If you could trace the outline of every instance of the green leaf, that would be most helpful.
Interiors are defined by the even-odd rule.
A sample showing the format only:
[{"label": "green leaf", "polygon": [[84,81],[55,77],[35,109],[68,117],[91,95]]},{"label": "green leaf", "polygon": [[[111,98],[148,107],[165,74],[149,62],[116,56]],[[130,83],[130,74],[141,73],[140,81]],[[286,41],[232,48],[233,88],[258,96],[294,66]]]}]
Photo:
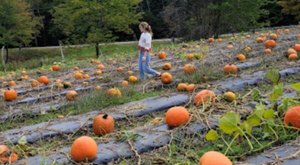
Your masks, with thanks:
[{"label": "green leaf", "polygon": [[27,140],[26,136],[22,136],[18,141],[18,144],[21,145],[26,145],[27,144]]},{"label": "green leaf", "polygon": [[298,83],[293,84],[292,83],[291,88],[297,91],[298,92],[300,92],[300,82]]},{"label": "green leaf", "polygon": [[232,112],[228,112],[223,116],[221,117],[219,122],[219,126],[222,131],[227,134],[231,134],[236,131],[239,130],[238,124],[240,124],[240,115],[236,113]]},{"label": "green leaf", "polygon": [[248,124],[254,127],[255,126],[257,126],[261,124],[261,120],[257,115],[253,114],[249,116],[246,121],[247,121]]},{"label": "green leaf", "polygon": [[249,134],[251,134],[252,130],[252,125],[250,124],[246,121],[245,121],[241,124],[241,128],[242,128]]},{"label": "green leaf", "polygon": [[275,115],[275,114],[274,110],[270,109],[269,110],[265,110],[263,114],[263,118],[268,119],[274,119]]},{"label": "green leaf", "polygon": [[212,141],[218,140],[219,136],[217,132],[214,130],[210,130],[206,135],[205,137],[207,139],[205,140]]},{"label": "green leaf", "polygon": [[284,87],[283,83],[281,83],[279,84],[274,86],[273,90],[269,97],[270,97],[270,100],[273,101],[274,101],[280,97],[283,93],[284,89]]},{"label": "green leaf", "polygon": [[259,90],[258,89],[254,89],[256,90],[253,90],[252,95],[252,99],[255,101],[259,101],[262,97]]},{"label": "green leaf", "polygon": [[278,83],[280,79],[280,74],[278,70],[276,69],[272,69],[268,71],[265,76],[267,76],[265,77],[273,83],[273,85],[278,84]]}]

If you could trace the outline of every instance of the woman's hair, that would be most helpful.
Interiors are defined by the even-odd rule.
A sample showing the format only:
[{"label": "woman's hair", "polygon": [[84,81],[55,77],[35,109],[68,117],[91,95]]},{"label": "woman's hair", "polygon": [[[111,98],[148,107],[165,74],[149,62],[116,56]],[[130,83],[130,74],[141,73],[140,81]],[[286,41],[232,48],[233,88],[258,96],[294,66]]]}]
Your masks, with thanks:
[{"label": "woman's hair", "polygon": [[153,35],[152,29],[150,25],[146,22],[142,22],[138,25],[143,28],[152,35]]}]

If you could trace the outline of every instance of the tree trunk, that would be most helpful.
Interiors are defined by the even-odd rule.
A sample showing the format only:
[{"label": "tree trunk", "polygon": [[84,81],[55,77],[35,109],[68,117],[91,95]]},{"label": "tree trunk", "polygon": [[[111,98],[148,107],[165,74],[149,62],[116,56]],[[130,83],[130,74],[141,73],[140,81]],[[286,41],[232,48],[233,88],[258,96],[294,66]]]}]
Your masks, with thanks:
[{"label": "tree trunk", "polygon": [[96,43],[95,47],[96,49],[96,56],[98,59],[100,54],[98,53],[100,52],[99,49],[99,43]]},{"label": "tree trunk", "polygon": [[6,54],[5,63],[8,63],[9,53],[8,46],[7,44],[5,48],[6,50]]}]

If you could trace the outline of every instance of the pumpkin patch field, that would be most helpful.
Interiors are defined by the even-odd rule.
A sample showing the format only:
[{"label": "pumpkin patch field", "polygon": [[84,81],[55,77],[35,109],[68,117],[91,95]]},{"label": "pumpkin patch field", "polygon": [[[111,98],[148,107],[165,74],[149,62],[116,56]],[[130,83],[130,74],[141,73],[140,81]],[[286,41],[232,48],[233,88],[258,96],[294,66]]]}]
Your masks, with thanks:
[{"label": "pumpkin patch field", "polygon": [[54,64],[46,70],[23,70],[5,73],[0,79],[1,87],[0,118],[0,164],[82,164],[154,164],[187,165],[191,164],[208,165],[255,164],[278,164],[295,165],[300,163],[300,54],[300,25],[263,30],[252,33],[239,33],[233,36],[228,35],[188,42],[179,42],[154,49],[151,53],[151,66],[162,73],[161,77],[151,77],[149,74],[146,81],[140,81],[136,54],[129,55],[126,59],[111,58],[83,59],[85,65],[68,66],[63,62]]}]

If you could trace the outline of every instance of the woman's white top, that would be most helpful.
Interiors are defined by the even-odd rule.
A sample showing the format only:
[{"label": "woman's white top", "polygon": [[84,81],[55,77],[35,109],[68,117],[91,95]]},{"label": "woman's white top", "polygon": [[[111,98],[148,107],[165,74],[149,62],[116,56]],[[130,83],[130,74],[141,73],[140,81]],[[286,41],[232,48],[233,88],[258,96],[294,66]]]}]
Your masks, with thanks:
[{"label": "woman's white top", "polygon": [[143,32],[140,37],[138,45],[140,47],[143,49],[146,49],[144,50],[149,51],[151,49],[151,45],[152,37],[150,33],[148,32]]}]

